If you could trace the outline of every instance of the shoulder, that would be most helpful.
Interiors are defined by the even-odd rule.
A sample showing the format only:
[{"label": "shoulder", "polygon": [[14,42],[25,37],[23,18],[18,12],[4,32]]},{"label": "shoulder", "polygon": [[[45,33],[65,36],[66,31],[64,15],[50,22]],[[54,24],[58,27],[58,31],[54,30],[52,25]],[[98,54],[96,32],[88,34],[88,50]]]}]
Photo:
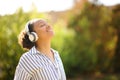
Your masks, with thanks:
[{"label": "shoulder", "polygon": [[31,73],[31,72],[35,67],[34,62],[34,58],[33,60],[32,54],[31,54],[28,52],[24,53],[20,58],[19,61],[18,66],[23,69],[29,73]]},{"label": "shoulder", "polygon": [[19,61],[19,65],[21,66],[25,65],[23,66],[28,65],[29,61],[28,60],[30,59],[29,54],[29,52],[25,52],[27,53],[23,53],[20,58]]},{"label": "shoulder", "polygon": [[30,56],[29,52],[25,52],[27,53],[23,53],[20,58],[19,62],[24,62],[30,58]]},{"label": "shoulder", "polygon": [[22,56],[21,56],[19,61],[21,62],[25,62],[29,63],[34,60],[35,57],[33,56],[38,52],[34,49],[36,48],[34,47],[32,48],[28,51],[22,54]]}]

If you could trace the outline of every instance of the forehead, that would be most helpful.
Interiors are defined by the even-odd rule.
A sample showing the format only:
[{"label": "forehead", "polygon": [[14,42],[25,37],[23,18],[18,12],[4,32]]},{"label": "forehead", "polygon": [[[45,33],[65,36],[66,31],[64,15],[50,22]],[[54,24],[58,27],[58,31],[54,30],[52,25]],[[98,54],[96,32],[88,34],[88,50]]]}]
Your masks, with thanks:
[{"label": "forehead", "polygon": [[48,23],[44,20],[41,19],[37,20],[34,22],[35,27],[37,25],[39,25],[44,23]]}]

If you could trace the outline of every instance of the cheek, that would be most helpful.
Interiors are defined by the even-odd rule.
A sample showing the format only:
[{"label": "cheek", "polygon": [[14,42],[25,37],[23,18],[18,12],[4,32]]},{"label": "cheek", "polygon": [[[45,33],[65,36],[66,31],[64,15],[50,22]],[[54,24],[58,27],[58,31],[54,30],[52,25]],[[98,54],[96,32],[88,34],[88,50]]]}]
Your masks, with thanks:
[{"label": "cheek", "polygon": [[45,33],[45,28],[43,27],[41,28],[37,28],[36,31],[37,34],[41,34]]},{"label": "cheek", "polygon": [[43,30],[39,30],[38,29],[37,34],[39,38],[42,38],[46,36],[46,32]]}]

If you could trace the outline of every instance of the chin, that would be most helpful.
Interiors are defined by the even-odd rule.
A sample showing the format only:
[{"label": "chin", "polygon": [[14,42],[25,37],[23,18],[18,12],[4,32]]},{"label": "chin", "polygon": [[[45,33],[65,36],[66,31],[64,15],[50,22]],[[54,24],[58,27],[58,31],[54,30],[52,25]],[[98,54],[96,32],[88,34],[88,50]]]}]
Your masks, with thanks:
[{"label": "chin", "polygon": [[53,34],[50,36],[53,37],[55,35]]},{"label": "chin", "polygon": [[51,32],[50,35],[53,36],[54,36],[54,32]]}]

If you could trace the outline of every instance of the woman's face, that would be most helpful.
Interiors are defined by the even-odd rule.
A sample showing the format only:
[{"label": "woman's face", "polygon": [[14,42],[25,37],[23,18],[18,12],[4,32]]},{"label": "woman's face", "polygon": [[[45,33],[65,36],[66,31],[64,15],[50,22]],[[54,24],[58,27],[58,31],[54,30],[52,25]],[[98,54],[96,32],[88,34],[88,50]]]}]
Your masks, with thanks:
[{"label": "woman's face", "polygon": [[34,30],[37,34],[39,38],[39,39],[43,39],[43,40],[52,38],[54,36],[54,32],[52,27],[44,20],[37,20],[34,24]]}]

